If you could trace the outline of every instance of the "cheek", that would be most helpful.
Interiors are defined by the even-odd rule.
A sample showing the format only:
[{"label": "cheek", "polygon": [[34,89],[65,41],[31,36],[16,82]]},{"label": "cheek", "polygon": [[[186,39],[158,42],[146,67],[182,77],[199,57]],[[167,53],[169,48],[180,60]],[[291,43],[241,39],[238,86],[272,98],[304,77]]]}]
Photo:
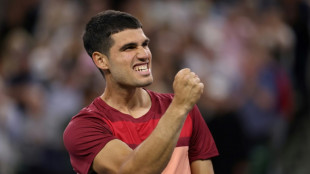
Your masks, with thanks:
[{"label": "cheek", "polygon": [[131,52],[129,52],[122,55],[122,60],[121,61],[125,62],[129,62],[133,60],[133,58],[135,55],[135,53]]},{"label": "cheek", "polygon": [[150,58],[152,58],[152,54],[150,50],[148,50],[148,55],[149,53]]},{"label": "cheek", "polygon": [[119,55],[117,60],[121,63],[128,62],[132,61],[135,56],[135,52],[124,52],[120,54]]},{"label": "cheek", "polygon": [[146,54],[148,55],[150,63],[152,60],[152,54],[149,48],[147,51],[146,49]]},{"label": "cheek", "polygon": [[114,57],[113,63],[112,61],[111,64],[113,66],[128,66],[132,59],[133,55],[129,53],[124,54],[126,53],[122,54],[118,55],[120,56]]},{"label": "cheek", "polygon": [[149,47],[148,49],[147,47],[146,51],[148,55],[152,56],[152,54]]}]

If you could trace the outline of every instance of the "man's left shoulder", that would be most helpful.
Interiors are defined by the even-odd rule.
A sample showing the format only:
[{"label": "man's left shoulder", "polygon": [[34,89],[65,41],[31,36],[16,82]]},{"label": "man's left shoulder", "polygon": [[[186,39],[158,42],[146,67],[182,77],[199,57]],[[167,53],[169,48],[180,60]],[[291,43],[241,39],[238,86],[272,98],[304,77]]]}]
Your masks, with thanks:
[{"label": "man's left shoulder", "polygon": [[174,94],[172,93],[165,93],[157,92],[149,90],[147,90],[147,91],[151,97],[158,98],[160,100],[168,100],[172,101],[172,100],[174,96]]}]

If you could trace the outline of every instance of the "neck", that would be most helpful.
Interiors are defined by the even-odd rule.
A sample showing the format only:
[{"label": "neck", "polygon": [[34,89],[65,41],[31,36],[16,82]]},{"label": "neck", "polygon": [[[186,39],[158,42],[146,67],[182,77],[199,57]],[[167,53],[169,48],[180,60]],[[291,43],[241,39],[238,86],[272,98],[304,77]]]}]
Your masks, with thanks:
[{"label": "neck", "polygon": [[131,115],[134,117],[139,117],[146,113],[149,109],[151,105],[151,102],[150,97],[146,91],[142,88],[134,88],[130,89],[126,88],[126,89],[121,88],[114,89],[116,88],[109,88],[107,86],[104,92],[101,96],[101,100],[102,98],[107,104],[123,113]]}]

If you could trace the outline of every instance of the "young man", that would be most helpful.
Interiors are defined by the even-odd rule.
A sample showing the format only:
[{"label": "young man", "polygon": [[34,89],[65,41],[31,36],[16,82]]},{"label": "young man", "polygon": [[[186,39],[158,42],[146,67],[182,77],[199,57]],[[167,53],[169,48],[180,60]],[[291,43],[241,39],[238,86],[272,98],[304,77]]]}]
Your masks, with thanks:
[{"label": "young man", "polygon": [[172,174],[191,173],[197,174],[202,173],[214,173],[210,158],[216,156],[218,152],[211,134],[195,104],[201,96],[204,87],[197,75],[188,69],[182,69],[177,73],[173,84],[174,94],[160,94],[142,88],[151,84],[153,80],[151,70],[152,66],[151,62],[152,56],[148,46],[149,40],[143,32],[141,23],[135,18],[127,13],[109,10],[98,14],[91,19],[87,25],[83,38],[85,48],[90,56],[105,78],[106,82],[106,87],[103,94],[73,117],[64,132],[64,143],[69,153],[73,169],[78,173],[122,173],[149,174],[168,173]]}]

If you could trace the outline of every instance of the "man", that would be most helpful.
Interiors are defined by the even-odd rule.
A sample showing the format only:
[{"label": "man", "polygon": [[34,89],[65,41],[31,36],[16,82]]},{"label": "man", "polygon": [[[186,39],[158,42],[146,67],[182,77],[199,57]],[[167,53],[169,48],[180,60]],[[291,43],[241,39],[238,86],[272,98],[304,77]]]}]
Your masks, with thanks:
[{"label": "man", "polygon": [[174,94],[160,94],[142,88],[151,84],[153,80],[151,70],[152,66],[151,62],[152,56],[148,46],[149,40],[143,32],[141,23],[135,18],[127,13],[109,10],[98,14],[91,19],[87,25],[83,38],[85,48],[90,56],[105,78],[106,86],[103,94],[97,98],[87,107],[81,110],[79,114],[73,117],[64,132],[64,143],[69,153],[73,169],[78,173],[133,173],[138,174],[179,173],[214,173],[210,158],[216,156],[218,152],[211,134],[195,104],[203,92],[203,86],[196,74],[187,69],[181,70],[177,73],[173,84]]}]

